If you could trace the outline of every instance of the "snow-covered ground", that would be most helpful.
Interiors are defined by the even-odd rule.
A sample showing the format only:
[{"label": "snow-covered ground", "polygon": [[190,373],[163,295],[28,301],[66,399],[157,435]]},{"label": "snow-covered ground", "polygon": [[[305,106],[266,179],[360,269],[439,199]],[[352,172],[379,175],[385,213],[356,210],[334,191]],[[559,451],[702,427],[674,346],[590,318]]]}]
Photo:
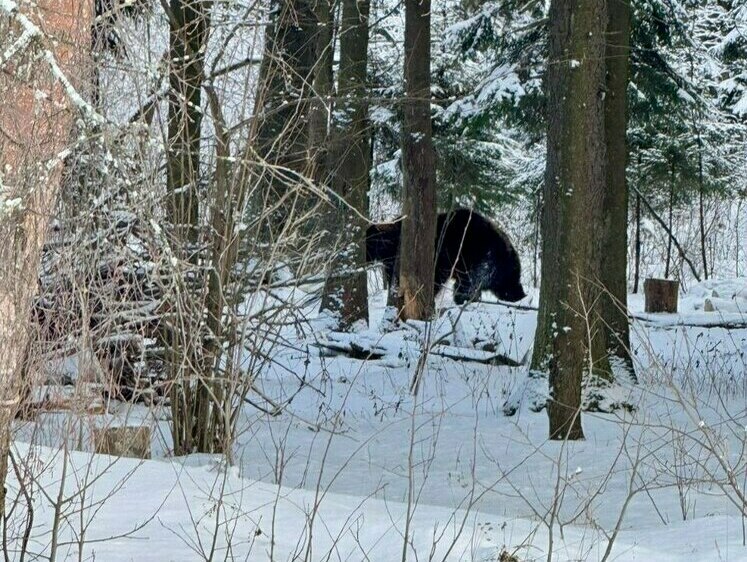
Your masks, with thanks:
[{"label": "snow-covered ground", "polygon": [[[372,328],[356,338],[383,356],[371,362],[321,353],[315,342],[345,341],[326,332],[327,320],[308,313],[310,323],[292,348],[276,350],[275,362],[258,376],[257,384],[266,396],[287,404],[282,415],[271,416],[248,404],[243,408],[233,466],[226,468],[219,459],[202,456],[170,458],[166,413],[113,405],[108,416],[48,414],[19,429],[16,459],[26,489],[33,491],[34,511],[28,550],[48,556],[57,527],[58,559],[77,558],[81,529],[85,529],[82,559],[113,560],[444,560],[547,560],[747,560],[747,506],[745,502],[747,425],[744,351],[747,318],[738,310],[747,290],[747,279],[704,283],[682,295],[679,315],[645,315],[641,298],[631,295],[633,349],[641,385],[622,389],[635,412],[583,414],[585,441],[568,443],[548,442],[546,415],[522,408],[511,418],[503,414],[504,401],[525,379],[526,368],[452,359],[455,353],[482,361],[497,355],[523,363],[531,348],[536,312],[482,302],[462,309],[446,308],[430,330],[430,342],[439,342],[425,363],[417,399],[408,391],[419,360],[424,326],[416,324],[386,335],[380,333],[385,297],[381,290],[371,295]],[[60,449],[89,449],[89,427],[126,418],[146,421],[154,426],[154,460],[140,462]],[[716,311],[704,312],[705,299],[719,299]],[[8,490],[14,499],[19,489],[17,477]],[[13,522],[26,512],[19,506]],[[54,504],[60,505],[56,526]],[[536,302],[536,293],[523,304]]]}]

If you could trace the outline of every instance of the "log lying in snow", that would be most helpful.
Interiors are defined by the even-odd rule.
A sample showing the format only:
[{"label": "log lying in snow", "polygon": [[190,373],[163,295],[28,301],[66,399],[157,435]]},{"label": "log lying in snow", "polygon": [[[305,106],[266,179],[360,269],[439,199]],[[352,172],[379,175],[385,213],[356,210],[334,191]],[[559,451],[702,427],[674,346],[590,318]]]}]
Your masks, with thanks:
[{"label": "log lying in snow", "polygon": [[496,352],[458,347],[442,344],[431,347],[431,354],[440,356],[459,361],[472,362],[500,366],[520,367],[521,363],[505,355]]},{"label": "log lying in snow", "polygon": [[664,329],[695,328],[700,328],[709,329],[713,328],[734,329],[743,329],[747,328],[747,322],[746,315],[738,314],[731,314],[725,318],[722,314],[705,312],[697,315],[697,320],[693,320],[687,321],[686,318],[679,314],[666,315],[654,314],[636,314],[631,317],[638,321],[644,323],[653,328]]},{"label": "log lying in snow", "polygon": [[[729,312],[729,318],[724,318],[718,315],[708,318],[702,314],[695,314],[697,319],[687,318],[693,315],[649,313],[628,313],[629,321],[636,321],[664,329],[669,329],[685,327],[700,328],[710,328],[743,329],[747,328],[747,304],[738,314]],[[531,306],[520,306],[499,302],[478,301],[483,304],[511,308],[515,308],[535,313],[539,308]],[[724,312],[718,309],[713,312]]]},{"label": "log lying in snow", "polygon": [[[331,333],[329,339],[318,341],[314,344],[328,355],[333,356],[343,355],[354,359],[369,360],[377,360],[392,354],[392,350],[365,340],[354,340],[349,337],[338,339]],[[484,364],[517,367],[522,363],[498,352],[458,347],[444,344],[438,344],[431,347],[430,354],[439,356],[458,361],[473,362]]]},{"label": "log lying in snow", "polygon": [[375,360],[383,358],[388,353],[385,348],[374,345],[367,345],[368,342],[343,341],[331,339],[316,341],[315,346],[319,347],[325,356],[333,356],[344,355],[354,359],[367,360]]}]

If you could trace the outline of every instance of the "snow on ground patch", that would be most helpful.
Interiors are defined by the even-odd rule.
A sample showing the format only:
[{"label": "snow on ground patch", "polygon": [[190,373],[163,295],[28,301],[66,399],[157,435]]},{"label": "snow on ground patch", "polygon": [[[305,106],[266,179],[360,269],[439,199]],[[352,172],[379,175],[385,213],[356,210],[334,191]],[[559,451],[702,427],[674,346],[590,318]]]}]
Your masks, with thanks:
[{"label": "snow on ground patch", "polygon": [[[612,532],[619,528],[609,560],[747,560],[747,549],[741,542],[740,484],[747,468],[744,347],[747,330],[683,325],[705,313],[690,307],[677,316],[679,324],[637,318],[632,325],[633,354],[641,384],[630,391],[637,411],[582,415],[586,441],[565,444],[547,441],[547,415],[533,413],[526,402],[509,419],[502,411],[507,398],[519,388],[526,368],[480,363],[481,355],[499,352],[525,363],[534,335],[536,311],[478,302],[459,309],[445,306],[430,329],[431,340],[462,355],[462,359],[431,353],[425,362],[419,395],[411,395],[410,383],[422,349],[423,324],[413,323],[391,333],[381,333],[386,297],[382,290],[371,292],[371,329],[351,335],[334,335],[337,342],[357,342],[384,351],[379,361],[315,352],[312,344],[331,338],[328,320],[314,316],[312,303],[305,304],[304,328],[290,327],[280,335],[293,345],[272,347],[273,358],[256,377],[258,389],[286,407],[280,416],[271,416],[249,405],[242,410],[231,470],[206,457],[170,458],[167,420],[139,409],[112,415],[153,424],[154,450],[160,461],[119,461],[110,467],[108,458],[72,452],[68,461],[82,470],[92,461],[102,474],[87,499],[92,502],[122,485],[92,519],[86,536],[92,540],[136,530],[132,537],[88,544],[84,550],[102,560],[198,560],[200,549],[210,549],[217,528],[217,558],[260,560],[279,559],[401,561],[404,548],[408,560],[427,559],[433,547],[435,560],[499,560],[504,549],[522,561],[545,559],[551,547],[554,560],[602,560]],[[36,473],[51,498],[56,498],[63,463],[61,451],[18,445],[22,451],[34,451]],[[39,496],[32,539],[37,550],[48,552],[52,511]],[[60,447],[69,417],[47,413],[58,424],[53,440],[25,431],[23,438]],[[69,516],[61,541],[71,542],[77,522]],[[708,291],[728,291],[716,284],[689,297],[705,299]],[[69,495],[82,487],[69,470]],[[74,553],[77,545],[67,544],[63,553]]]},{"label": "snow on ground patch", "polygon": [[[468,510],[469,504],[455,510],[420,503],[410,509],[406,503],[312,490],[294,489],[245,479],[213,458],[195,457],[185,462],[178,460],[140,462],[74,452],[66,456],[59,450],[29,447],[19,444],[14,453],[22,466],[44,466],[34,484],[47,493],[48,500],[37,499],[28,543],[34,552],[49,552],[54,528],[58,559],[78,558],[78,536],[86,530],[82,556],[112,562],[133,560],[180,561],[207,559],[260,561],[271,560],[368,560],[386,562],[403,558],[454,561],[498,561],[503,550],[522,560],[544,559],[551,541],[549,529],[531,516],[526,518]],[[611,560],[688,560],[718,549],[727,560],[747,560],[741,543],[739,518],[714,516],[688,521],[676,521],[654,527],[640,522],[625,526],[613,546]],[[581,523],[566,525],[561,535],[555,528],[552,540],[553,560],[600,560],[609,543],[597,531]],[[56,498],[63,498],[56,529],[53,523]],[[17,480],[10,480],[9,492],[13,498],[18,486]],[[81,511],[80,490],[87,490]],[[11,552],[18,541],[10,543]]]}]

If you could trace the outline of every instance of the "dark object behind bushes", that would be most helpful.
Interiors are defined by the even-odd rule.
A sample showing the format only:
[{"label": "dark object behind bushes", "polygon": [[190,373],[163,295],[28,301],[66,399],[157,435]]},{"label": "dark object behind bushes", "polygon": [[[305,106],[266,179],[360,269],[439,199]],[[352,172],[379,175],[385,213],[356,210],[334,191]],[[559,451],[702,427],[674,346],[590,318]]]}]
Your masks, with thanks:
[{"label": "dark object behind bushes", "polygon": [[[521,267],[518,255],[506,234],[485,217],[470,209],[459,209],[438,215],[434,288],[435,293],[451,278],[455,279],[454,300],[458,304],[479,298],[481,291],[491,291],[498,299],[513,302],[520,300],[526,296],[520,281]],[[401,232],[401,222],[396,222],[372,225],[367,229],[366,262],[381,262],[384,266],[390,287],[395,279]]]}]

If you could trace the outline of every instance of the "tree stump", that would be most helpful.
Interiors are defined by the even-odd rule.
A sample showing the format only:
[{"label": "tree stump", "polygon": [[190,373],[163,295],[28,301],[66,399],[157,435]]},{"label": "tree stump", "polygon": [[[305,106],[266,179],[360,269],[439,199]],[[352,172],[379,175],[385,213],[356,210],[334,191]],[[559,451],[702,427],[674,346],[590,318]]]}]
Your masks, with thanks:
[{"label": "tree stump", "polygon": [[94,430],[94,440],[95,452],[99,454],[104,454],[122,457],[144,459],[150,459],[151,455],[150,447],[151,435],[150,427],[140,426],[124,426],[122,427],[110,427]]},{"label": "tree stump", "polygon": [[678,305],[679,282],[670,280],[649,278],[644,281],[645,305],[645,312],[650,313],[676,313]]}]

